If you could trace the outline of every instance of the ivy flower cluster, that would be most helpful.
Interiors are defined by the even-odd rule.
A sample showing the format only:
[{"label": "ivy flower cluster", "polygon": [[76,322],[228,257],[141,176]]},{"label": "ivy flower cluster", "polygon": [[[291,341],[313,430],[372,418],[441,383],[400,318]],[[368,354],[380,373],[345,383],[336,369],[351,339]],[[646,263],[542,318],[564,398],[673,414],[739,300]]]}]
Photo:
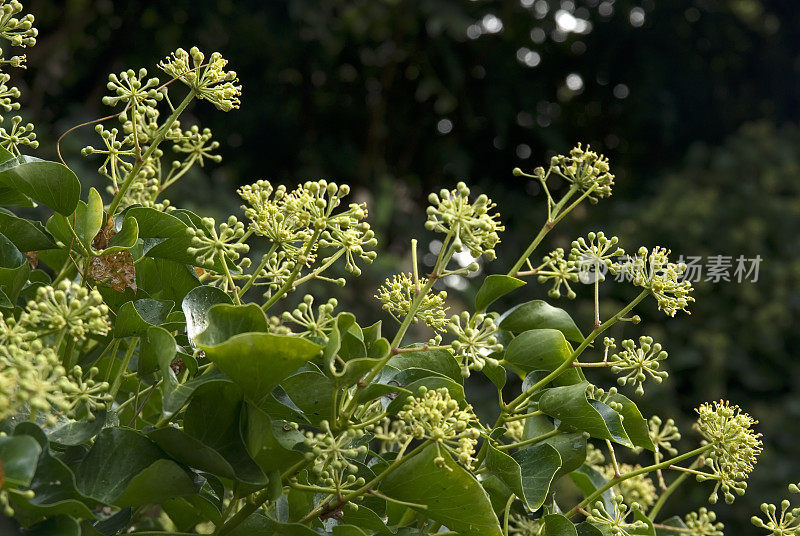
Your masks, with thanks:
[{"label": "ivy flower cluster", "polygon": [[585,149],[579,144],[571,150],[569,156],[559,155],[552,158],[551,163],[551,171],[560,176],[577,187],[579,191],[589,194],[588,198],[594,202],[599,198],[610,197],[615,176],[610,173],[610,166],[607,158],[590,150],[589,145]]},{"label": "ivy flower cluster", "polygon": [[249,251],[249,246],[239,241],[245,236],[244,224],[238,221],[235,216],[230,216],[227,222],[220,223],[218,232],[213,218],[202,218],[202,227],[198,228],[188,227],[186,233],[191,239],[191,245],[186,252],[195,257],[198,265],[210,269],[214,267],[216,259],[222,262],[236,262],[241,256]]},{"label": "ivy flower cluster", "polygon": [[[410,273],[403,273],[386,280],[380,288],[375,296],[382,304],[382,308],[390,314],[398,322],[410,314],[413,301],[417,298],[414,282]],[[445,303],[447,296],[446,291],[425,293],[411,320],[415,323],[421,321],[435,331],[443,331],[450,322],[447,317]]]},{"label": "ivy flower cluster", "polygon": [[611,372],[615,374],[624,374],[617,379],[619,385],[636,385],[636,394],[640,395],[644,394],[643,382],[649,377],[658,384],[668,377],[668,372],[659,369],[660,363],[668,357],[668,353],[664,351],[659,343],[654,343],[652,337],[640,335],[638,347],[632,339],[624,340],[621,344],[624,350],[620,352],[612,354],[610,358]]},{"label": "ivy flower cluster", "polygon": [[710,472],[698,476],[698,480],[715,480],[715,486],[709,500],[713,505],[717,500],[720,489],[727,503],[732,503],[735,498],[734,494],[743,495],[747,486],[745,481],[754,468],[758,456],[762,450],[761,434],[756,433],[751,429],[758,422],[727,400],[704,404],[697,408],[698,418],[695,426],[706,442],[712,446],[705,459],[705,465]]},{"label": "ivy flower cluster", "polygon": [[157,102],[163,99],[164,94],[158,90],[159,82],[158,78],[152,78],[146,79],[147,71],[144,67],[137,72],[131,69],[122,72],[118,75],[111,73],[108,78],[107,89],[114,94],[102,98],[102,104],[110,106],[115,106],[121,103],[137,111],[155,108]]},{"label": "ivy flower cluster", "polygon": [[582,236],[572,242],[569,259],[579,270],[582,282],[593,282],[594,279],[589,280],[589,269],[593,270],[591,274],[598,281],[605,280],[604,271],[610,269],[614,263],[613,259],[625,254],[624,250],[616,246],[619,241],[618,237],[614,236],[607,238],[603,232],[590,232],[585,240]]},{"label": "ivy flower cluster", "polygon": [[630,536],[648,528],[647,522],[637,520],[629,520],[630,516],[637,510],[641,510],[641,506],[638,503],[634,502],[629,505],[624,502],[622,495],[612,495],[611,500],[614,512],[608,512],[603,501],[597,501],[591,510],[588,520],[606,529],[612,534],[619,536]]},{"label": "ivy flower cluster", "polygon": [[363,438],[365,434],[364,430],[358,429],[349,429],[336,436],[332,431],[328,422],[324,420],[319,424],[323,432],[306,432],[305,446],[311,450],[306,453],[306,458],[313,463],[309,469],[319,480],[322,485],[339,488],[355,486],[362,486],[365,482],[363,477],[357,477],[358,467],[351,461],[365,455],[367,451],[367,445],[353,446],[353,443]]},{"label": "ivy flower cluster", "polygon": [[669,250],[661,247],[655,247],[651,250],[641,246],[634,258],[628,258],[626,262],[617,266],[616,273],[623,273],[630,276],[634,285],[649,290],[657,301],[659,309],[672,318],[679,310],[689,313],[685,308],[695,299],[689,295],[694,290],[690,281],[681,280],[681,276],[685,271],[687,267],[683,264],[670,263],[668,259]]},{"label": "ivy flower cluster", "polygon": [[498,330],[494,316],[481,313],[472,315],[464,311],[461,315],[453,315],[447,325],[447,330],[457,337],[450,344],[455,356],[460,362],[462,376],[470,377],[470,370],[481,371],[488,362],[496,365],[498,361],[488,356],[503,349],[503,345],[498,343],[497,334]]},{"label": "ivy flower cluster", "polygon": [[198,98],[207,100],[213,104],[220,110],[226,112],[240,107],[241,88],[235,71],[225,71],[228,62],[217,52],[212,53],[205,64],[205,55],[196,47],[192,47],[189,52],[179,48],[159,64],[160,68],[171,77],[179,79],[190,88]]},{"label": "ivy flower cluster", "polygon": [[[11,46],[24,48],[35,45],[38,31],[33,25],[34,17],[31,13],[18,16],[23,10],[22,4],[17,0],[0,0],[0,37],[9,41]],[[34,132],[34,125],[30,123],[23,124],[21,116],[13,116],[10,128],[0,127],[0,145],[16,156],[20,155],[20,146],[27,146],[33,149],[38,148],[39,143]],[[9,85],[11,78],[7,73],[0,72],[0,109],[6,112],[19,109],[20,105],[17,100],[21,94],[17,87]],[[0,48],[0,66],[7,65],[18,68],[25,68],[26,54],[5,58]],[[4,117],[0,114],[0,123],[4,122]]]},{"label": "ivy flower cluster", "polygon": [[563,248],[557,248],[544,257],[542,263],[535,271],[537,275],[538,282],[542,284],[552,281],[552,288],[548,291],[548,295],[552,298],[556,299],[560,298],[562,284],[566,290],[566,296],[570,299],[574,299],[576,294],[569,284],[579,281],[579,277],[576,264],[566,259]]},{"label": "ivy flower cluster", "polygon": [[492,212],[496,205],[484,194],[479,195],[473,203],[469,201],[470,190],[465,183],[459,182],[453,191],[442,189],[439,194],[432,193],[429,197],[430,205],[427,209],[428,220],[425,225],[427,230],[452,235],[454,251],[459,252],[466,248],[473,257],[485,256],[489,261],[496,258],[494,248],[500,240],[498,233],[505,229],[499,222],[499,214]]},{"label": "ivy flower cluster", "polygon": [[[641,474],[621,481],[614,488],[615,492],[622,497],[625,504],[630,505],[637,503],[644,508],[648,508],[655,503],[658,495],[655,485],[650,477],[645,474]],[[642,469],[641,465],[634,465],[623,463],[617,465],[620,474],[626,474]],[[607,480],[612,480],[616,475],[616,471],[614,465],[610,464],[602,467],[600,471]]]},{"label": "ivy flower cluster", "polygon": [[[769,531],[772,536],[794,536],[800,533],[800,507],[791,508],[791,502],[787,499],[783,499],[780,504],[780,508],[773,504],[762,503],[760,507],[764,517],[764,519],[754,515],[751,519],[752,524],[757,527]],[[789,493],[796,494],[800,493],[800,484],[793,483],[789,485]]]},{"label": "ivy flower cluster", "polygon": [[305,295],[302,303],[300,303],[296,309],[291,312],[286,311],[282,315],[282,321],[295,324],[305,329],[298,335],[318,338],[327,340],[327,336],[332,328],[335,320],[332,314],[338,303],[335,298],[331,298],[326,302],[318,306],[316,315],[314,314],[313,303],[313,296],[309,295]]},{"label": "ivy flower cluster", "polygon": [[79,340],[85,340],[88,334],[106,335],[110,328],[108,316],[109,311],[98,291],[94,289],[90,290],[80,285],[64,280],[54,287],[48,285],[37,288],[36,299],[28,302],[27,309],[27,322],[41,330],[62,331]]},{"label": "ivy flower cluster", "polygon": [[723,523],[716,521],[716,514],[702,506],[697,512],[691,512],[684,517],[684,522],[688,530],[688,534],[692,536],[724,536],[723,532],[724,528]]},{"label": "ivy flower cluster", "polygon": [[[473,469],[475,449],[480,432],[473,424],[477,420],[470,405],[461,410],[458,402],[451,397],[447,388],[431,390],[420,386],[418,397],[408,396],[406,404],[398,414],[398,418],[405,424],[405,433],[416,439],[426,439],[434,441],[438,446],[451,452],[460,464],[464,465],[467,469]],[[438,465],[446,467],[442,454],[434,460]]]}]

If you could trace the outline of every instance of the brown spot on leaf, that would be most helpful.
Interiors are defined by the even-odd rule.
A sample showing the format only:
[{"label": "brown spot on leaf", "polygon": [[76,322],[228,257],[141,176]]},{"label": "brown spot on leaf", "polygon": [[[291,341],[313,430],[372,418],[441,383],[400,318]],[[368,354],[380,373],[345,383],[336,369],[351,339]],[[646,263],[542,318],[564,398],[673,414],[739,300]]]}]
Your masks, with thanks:
[{"label": "brown spot on leaf", "polygon": [[[90,260],[87,277],[99,283],[103,283],[118,292],[124,292],[129,286],[135,293],[137,289],[135,271],[135,267],[132,256],[127,249],[120,252],[94,257]],[[113,228],[113,219],[109,218],[105,227],[98,232],[92,243],[93,249],[100,250],[107,248],[110,239],[116,232]]]},{"label": "brown spot on leaf", "polygon": [[38,251],[27,251],[26,254],[29,263],[32,269],[36,269],[38,265]]}]

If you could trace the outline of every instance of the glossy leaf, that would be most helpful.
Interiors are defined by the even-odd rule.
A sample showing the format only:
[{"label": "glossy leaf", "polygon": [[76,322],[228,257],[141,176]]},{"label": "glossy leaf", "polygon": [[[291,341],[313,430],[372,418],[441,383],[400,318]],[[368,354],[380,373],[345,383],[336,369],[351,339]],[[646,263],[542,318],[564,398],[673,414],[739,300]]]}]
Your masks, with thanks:
[{"label": "glossy leaf", "polygon": [[87,203],[80,202],[76,208],[75,214],[69,218],[74,222],[73,226],[77,235],[87,250],[91,248],[94,239],[105,223],[104,218],[103,203],[99,194],[95,188],[90,188]]},{"label": "glossy leaf", "polygon": [[57,247],[52,236],[44,227],[40,222],[27,220],[16,216],[12,213],[4,209],[0,209],[0,233],[6,236],[21,252],[34,251],[55,248]]},{"label": "glossy leaf", "polygon": [[541,300],[534,300],[517,306],[511,309],[504,314],[499,324],[500,329],[518,333],[533,329],[556,329],[562,332],[567,340],[578,343],[583,342],[583,337],[572,319],[567,312],[562,309],[554,307]]},{"label": "glossy leaf", "polygon": [[298,448],[302,446],[305,439],[303,434],[285,421],[275,420],[259,409],[249,405],[247,413],[248,418],[247,423],[245,440],[249,453],[265,473],[283,470],[295,464],[304,458],[304,452]]},{"label": "glossy leaf", "polygon": [[394,356],[387,362],[387,366],[401,371],[411,368],[425,369],[448,377],[457,382],[463,382],[463,378],[460,367],[452,353],[444,350],[422,350],[418,351],[398,354]]},{"label": "glossy leaf", "polygon": [[215,287],[205,285],[201,285],[189,291],[183,299],[181,306],[186,318],[186,325],[187,335],[190,341],[194,344],[194,339],[207,328],[208,324],[207,314],[212,306],[221,303],[228,304],[232,304],[231,298],[223,291]]},{"label": "glossy leaf", "polygon": [[26,256],[4,235],[0,233],[0,289],[13,305],[16,301],[21,290],[25,284],[32,269]]},{"label": "glossy leaf", "polygon": [[136,262],[136,281],[138,289],[147,293],[149,297],[173,301],[177,304],[182,303],[186,295],[193,289],[201,285],[194,268],[187,265],[164,259],[144,257]]},{"label": "glossy leaf", "polygon": [[561,458],[557,450],[549,444],[543,443],[519,450],[513,454],[513,458],[517,461],[520,467],[525,499],[529,507],[533,510],[540,508],[546,499],[553,478],[561,466]]},{"label": "glossy leaf", "polygon": [[127,216],[123,221],[121,228],[109,238],[107,246],[101,252],[103,255],[116,253],[125,249],[129,249],[135,245],[138,239],[139,228],[137,220],[131,216]]},{"label": "glossy leaf", "polygon": [[4,480],[4,485],[16,487],[30,485],[35,473],[39,457],[42,449],[39,443],[34,438],[27,435],[17,436],[0,436],[0,459]]},{"label": "glossy leaf", "polygon": [[241,388],[246,398],[257,406],[270,396],[272,389],[308,361],[318,356],[322,347],[307,340],[293,336],[285,336],[268,333],[243,333],[232,337],[218,345],[199,345],[205,352],[208,359],[215,363],[219,369]]},{"label": "glossy leaf", "polygon": [[623,407],[618,412],[623,418],[623,425],[627,434],[635,446],[654,451],[655,447],[650,436],[647,422],[634,402],[620,393],[616,393],[610,397],[610,401],[618,403]]},{"label": "glossy leaf", "polygon": [[544,413],[561,421],[565,424],[588,433],[593,437],[610,440],[631,448],[633,444],[625,432],[620,415],[603,403],[593,400],[588,400],[586,394],[588,383],[583,382],[578,384],[562,387],[557,387],[545,390],[539,399],[539,409]]},{"label": "glossy leaf", "polygon": [[0,185],[17,191],[65,216],[69,216],[75,211],[80,195],[81,188],[79,180],[71,170],[60,163],[50,162],[27,156],[21,156],[4,161],[0,166]]},{"label": "glossy leaf", "polygon": [[561,514],[548,514],[543,517],[545,525],[545,532],[546,536],[578,536],[575,526],[571,521]]},{"label": "glossy leaf", "polygon": [[165,371],[174,359],[177,351],[177,345],[174,338],[166,329],[156,326],[152,326],[147,329],[140,348],[137,372],[140,376],[149,374],[159,370]]},{"label": "glossy leaf", "polygon": [[[606,478],[593,467],[587,465],[583,465],[578,468],[569,474],[570,479],[574,482],[584,496],[587,497],[606,484],[607,482]],[[601,495],[606,511],[613,512],[615,507],[611,499],[612,495],[611,490],[608,490]]]},{"label": "glossy leaf", "polygon": [[[533,371],[542,371],[552,372],[570,358],[572,354],[572,348],[560,330],[549,329],[531,329],[520,334],[507,345],[505,355],[505,360],[516,368],[526,374]],[[582,372],[576,368],[571,368],[566,370],[558,377],[553,380],[554,385],[570,385],[581,382],[584,378]]]},{"label": "glossy leaf", "polygon": [[493,510],[488,496],[477,480],[468,472],[444,453],[444,467],[437,466],[433,461],[440,453],[435,445],[429,445],[419,454],[402,464],[379,484],[380,491],[390,497],[403,501],[425,505],[426,509],[419,511],[424,515],[463,535],[488,536],[501,536],[502,532],[496,515]]},{"label": "glossy leaf", "polygon": [[497,449],[493,445],[489,444],[485,461],[486,468],[490,474],[496,476],[512,492],[519,498],[526,502],[526,496],[523,488],[521,468],[518,462],[509,455]]},{"label": "glossy leaf", "polygon": [[157,326],[163,323],[174,305],[174,302],[163,300],[156,300],[147,298],[125,303],[121,306],[117,315],[117,319],[114,330],[114,336],[118,338],[133,336],[145,336],[149,328],[153,326]]},{"label": "glossy leaf", "polygon": [[475,300],[475,307],[476,311],[485,311],[493,302],[517,288],[526,284],[525,281],[506,275],[488,275],[485,279],[478,291]]},{"label": "glossy leaf", "polygon": [[195,339],[195,344],[208,346],[222,343],[235,335],[248,332],[267,332],[269,327],[267,317],[258,305],[254,304],[242,305],[235,305],[220,303],[210,307],[206,316],[207,327]]},{"label": "glossy leaf", "polygon": [[296,523],[281,523],[259,513],[256,513],[248,518],[231,532],[229,536],[251,536],[255,535],[292,536],[319,536],[319,533],[303,525]]},{"label": "glossy leaf", "polygon": [[80,526],[76,520],[71,517],[64,515],[60,515],[41,522],[29,528],[24,532],[25,536],[81,536],[81,531]]}]

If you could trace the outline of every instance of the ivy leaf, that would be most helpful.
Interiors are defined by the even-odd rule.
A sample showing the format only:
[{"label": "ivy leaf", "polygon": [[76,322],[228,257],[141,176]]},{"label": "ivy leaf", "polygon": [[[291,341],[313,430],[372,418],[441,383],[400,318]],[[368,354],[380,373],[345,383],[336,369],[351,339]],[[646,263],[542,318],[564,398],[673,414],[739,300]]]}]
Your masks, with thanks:
[{"label": "ivy leaf", "polygon": [[27,257],[4,235],[0,233],[0,289],[12,304],[15,303],[32,270]]},{"label": "ivy leaf", "polygon": [[439,449],[433,444],[424,448],[422,452],[400,465],[379,484],[381,492],[395,499],[426,506],[418,512],[463,535],[488,536],[501,536],[502,532],[488,496],[477,480],[467,471],[450,458],[448,454],[444,454],[444,467],[438,467],[433,460],[439,456]]},{"label": "ivy leaf", "polygon": [[303,434],[286,421],[274,420],[266,413],[253,406],[248,406],[246,433],[245,440],[249,453],[265,473],[269,473],[282,470],[295,464],[304,458],[304,452],[294,448],[303,444],[305,438]]},{"label": "ivy leaf", "polygon": [[111,427],[101,431],[92,447],[75,470],[77,488],[82,494],[105,504],[115,504],[119,506],[136,506],[149,503],[156,503],[169,498],[193,494],[195,490],[191,477],[175,463],[165,458],[164,453],[150,440],[132,429]]},{"label": "ivy leaf", "polygon": [[[569,474],[570,479],[574,482],[584,496],[587,497],[606,484],[607,484],[606,478],[591,466],[586,465],[582,465]],[[606,511],[613,512],[615,507],[611,499],[612,495],[611,490],[608,490],[601,495]]]},{"label": "ivy leaf", "polygon": [[533,329],[556,329],[562,332],[567,340],[578,343],[582,342],[584,338],[568,313],[562,309],[554,307],[542,300],[534,300],[517,306],[506,312],[501,318],[498,328],[518,333]]},{"label": "ivy leaf", "polygon": [[[505,360],[516,368],[526,373],[541,370],[552,372],[570,358],[573,350],[561,331],[554,329],[533,329],[523,332],[512,340],[506,347]],[[583,372],[576,368],[570,368],[552,381],[556,385],[571,385],[584,381]]]},{"label": "ivy leaf", "polygon": [[330,420],[332,416],[332,395],[336,386],[334,380],[316,370],[311,371],[302,371],[291,375],[282,381],[281,385],[290,399],[304,414],[307,419],[314,424],[318,424],[323,420]]},{"label": "ivy leaf", "polygon": [[540,508],[546,499],[551,483],[555,475],[562,466],[561,457],[556,449],[547,443],[541,443],[528,448],[524,448],[514,453],[512,458],[518,463],[521,470],[522,484],[524,491],[524,498],[529,507],[533,510]]},{"label": "ivy leaf", "polygon": [[212,371],[197,377],[183,384],[178,384],[171,371],[166,371],[168,380],[167,381],[168,388],[164,394],[162,401],[162,412],[165,417],[170,417],[182,409],[200,387],[204,385],[217,382],[222,383],[232,383],[231,380],[219,371]]},{"label": "ivy leaf", "polygon": [[[77,176],[67,167],[59,163],[51,162],[28,156],[21,156],[14,158],[6,159],[0,166],[0,185],[19,192],[32,199],[65,216],[71,215],[75,210],[79,200],[81,187]],[[4,156],[11,154],[5,151]]]},{"label": "ivy leaf", "polygon": [[281,523],[260,513],[257,513],[250,516],[230,533],[230,536],[251,536],[256,534],[288,536],[319,536],[319,533],[303,525],[296,523]]},{"label": "ivy leaf", "polygon": [[18,436],[6,436],[0,437],[0,461],[4,480],[3,487],[25,487],[29,486],[34,476],[42,448],[35,438],[25,435]]},{"label": "ivy leaf", "polygon": [[136,276],[138,288],[145,291],[151,298],[171,300],[176,303],[182,303],[186,295],[193,289],[201,285],[196,272],[193,267],[166,259],[145,257],[139,259],[136,264]]},{"label": "ivy leaf", "polygon": [[526,284],[525,281],[506,275],[488,275],[485,279],[478,291],[475,300],[475,308],[477,312],[485,311],[493,302],[517,288]]},{"label": "ivy leaf", "polygon": [[165,300],[156,300],[147,298],[125,303],[120,307],[117,316],[117,320],[114,329],[114,337],[119,338],[131,336],[144,336],[150,327],[160,325],[165,322],[167,316],[174,306],[174,302]]},{"label": "ivy leaf", "polygon": [[141,376],[146,375],[156,371],[161,371],[163,375],[174,359],[177,351],[177,344],[172,334],[162,327],[156,326],[148,327],[140,349],[137,372]]},{"label": "ivy leaf", "polygon": [[578,384],[544,390],[539,400],[538,408],[544,413],[559,420],[563,423],[579,430],[587,432],[593,437],[610,440],[631,448],[633,444],[624,429],[621,416],[606,405],[595,400],[588,400],[586,394],[589,382],[583,382]]},{"label": "ivy leaf", "polygon": [[525,492],[523,488],[521,468],[518,462],[509,455],[499,450],[489,443],[485,462],[487,471],[496,477],[502,482],[519,498],[527,503]]},{"label": "ivy leaf", "polygon": [[103,428],[107,424],[111,425],[115,423],[116,419],[111,420],[110,415],[114,415],[115,412],[107,413],[105,409],[96,413],[94,421],[82,420],[75,421],[62,416],[54,426],[46,429],[45,432],[49,440],[54,443],[65,446],[74,446],[82,444],[98,434]]},{"label": "ivy leaf", "polygon": [[196,345],[217,345],[227,340],[232,336],[248,332],[268,332],[269,324],[266,316],[257,304],[236,305],[220,303],[211,306],[208,310],[206,319],[207,327],[195,337]]},{"label": "ivy leaf", "polygon": [[460,367],[452,353],[444,350],[422,350],[418,351],[397,354],[391,358],[387,363],[387,367],[391,367],[400,371],[412,368],[425,369],[448,377],[457,382],[463,382],[463,378]]},{"label": "ivy leaf", "polygon": [[64,515],[60,515],[41,522],[27,529],[24,533],[27,536],[81,536],[81,528],[77,521],[71,517]]},{"label": "ivy leaf", "polygon": [[203,331],[207,328],[208,324],[207,314],[212,306],[221,303],[232,304],[232,300],[225,292],[218,288],[206,285],[200,285],[187,293],[183,299],[181,306],[186,318],[186,325],[187,335],[190,341],[194,344],[194,339]]},{"label": "ivy leaf", "polygon": [[73,217],[74,227],[76,234],[87,251],[91,248],[93,241],[103,226],[104,220],[103,202],[99,194],[95,188],[90,188],[87,203],[79,202]]},{"label": "ivy leaf", "polygon": [[219,345],[199,345],[205,352],[208,359],[215,363],[220,370],[242,389],[246,398],[257,406],[266,401],[275,387],[304,364],[320,354],[322,347],[305,339],[294,336],[277,335],[269,333],[244,333],[233,336]]},{"label": "ivy leaf", "polygon": [[4,209],[0,208],[0,233],[4,234],[22,252],[34,251],[57,248],[52,236],[39,221],[32,221],[18,217],[9,211]]},{"label": "ivy leaf", "polygon": [[543,517],[545,524],[546,536],[578,536],[575,525],[567,518],[560,514],[548,514]]},{"label": "ivy leaf", "polygon": [[655,447],[650,436],[647,422],[634,402],[619,392],[610,397],[610,401],[619,403],[622,407],[618,412],[622,417],[625,430],[634,445],[654,452]]}]

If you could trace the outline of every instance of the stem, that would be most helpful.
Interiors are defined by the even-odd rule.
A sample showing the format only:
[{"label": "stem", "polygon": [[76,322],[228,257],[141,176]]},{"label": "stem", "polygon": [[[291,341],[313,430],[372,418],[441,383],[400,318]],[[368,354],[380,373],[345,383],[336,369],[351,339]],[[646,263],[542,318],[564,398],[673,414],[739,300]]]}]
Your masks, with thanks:
[{"label": "stem", "polygon": [[218,257],[220,258],[224,271],[227,280],[230,285],[235,301],[237,305],[241,305],[241,301],[237,289],[236,284],[232,276],[228,266],[227,261],[224,254],[218,251]]},{"label": "stem", "polygon": [[167,119],[165,123],[160,128],[154,137],[150,145],[141,158],[137,159],[136,163],[115,195],[108,209],[108,213],[113,217],[126,192],[128,190],[144,164],[157,148],[164,138],[172,125],[195,96],[194,91],[190,91],[183,100]]},{"label": "stem", "polygon": [[504,511],[504,515],[503,536],[509,536],[509,527],[510,509],[516,496],[512,493],[509,498],[506,504]]},{"label": "stem", "polygon": [[273,253],[277,250],[278,246],[277,244],[273,244],[268,252],[263,256],[261,261],[252,274],[248,280],[243,286],[240,292],[241,292],[242,296],[254,283],[257,278],[257,274],[265,267]]},{"label": "stem", "polygon": [[321,233],[320,229],[315,231],[305,248],[302,254],[298,259],[295,267],[287,280],[264,305],[261,306],[262,310],[266,312],[273,305],[287,293],[293,286],[296,279],[305,263],[304,259],[306,259],[311,250],[311,249]]},{"label": "stem", "polygon": [[[690,473],[682,472],[677,477],[662,493],[648,514],[648,517],[653,521],[666,502],[669,497],[682,482],[688,478],[689,474]],[[696,463],[696,461],[692,465],[693,467]]]},{"label": "stem", "polygon": [[666,468],[673,464],[694,456],[699,455],[711,449],[714,445],[708,444],[678,456],[670,460],[642,468],[613,479],[595,491],[564,515],[569,518],[576,514],[579,508],[582,508],[590,504],[599,497],[606,491],[623,481],[639,475],[646,474],[656,470]]},{"label": "stem", "polygon": [[555,429],[539,436],[538,436],[521,441],[517,443],[513,443],[505,445],[501,445],[496,448],[502,451],[509,450],[513,448],[519,448],[540,442],[556,435],[560,433],[559,429]]},{"label": "stem", "polygon": [[112,400],[116,397],[118,391],[124,374],[127,368],[136,347],[139,341],[139,337],[132,337],[122,363],[118,372],[116,375],[112,386],[109,390]]}]

